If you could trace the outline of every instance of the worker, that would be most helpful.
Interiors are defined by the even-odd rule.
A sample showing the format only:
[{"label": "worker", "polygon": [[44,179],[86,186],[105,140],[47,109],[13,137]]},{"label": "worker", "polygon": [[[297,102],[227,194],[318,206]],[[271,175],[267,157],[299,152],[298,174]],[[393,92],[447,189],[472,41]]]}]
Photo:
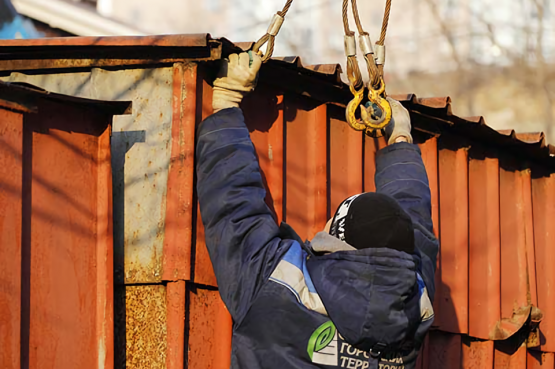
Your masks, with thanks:
[{"label": "worker", "polygon": [[414,368],[420,347],[433,320],[434,276],[438,246],[431,219],[431,198],[427,176],[419,148],[412,143],[409,112],[398,102],[389,98],[394,117],[387,129],[388,145],[376,154],[376,193],[363,193],[344,200],[324,229],[309,242],[303,242],[290,226],[284,223],[279,226],[265,200],[266,193],[256,153],[239,106],[244,96],[255,89],[261,58],[254,53],[230,54],[213,85],[213,113],[198,126],[196,153],[197,189],[206,242],[217,279],[220,294],[233,320],[231,368],[235,369],[338,368],[375,369]]}]

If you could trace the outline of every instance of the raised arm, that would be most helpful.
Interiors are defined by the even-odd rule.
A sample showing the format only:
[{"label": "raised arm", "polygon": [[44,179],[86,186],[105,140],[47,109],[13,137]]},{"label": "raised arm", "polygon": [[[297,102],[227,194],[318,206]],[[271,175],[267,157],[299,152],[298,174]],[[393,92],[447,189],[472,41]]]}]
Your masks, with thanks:
[{"label": "raised arm", "polygon": [[377,192],[383,193],[395,198],[407,213],[411,216],[415,230],[415,247],[421,259],[420,269],[432,300],[434,295],[434,288],[433,281],[439,244],[433,233],[433,223],[431,217],[431,196],[427,174],[421,156],[420,148],[412,143],[412,138],[410,134],[410,117],[408,112],[399,102],[388,98],[392,107],[393,115],[396,120],[389,128],[387,133],[389,146],[379,151],[376,158],[376,169],[375,180]]},{"label": "raised arm", "polygon": [[242,320],[262,284],[268,279],[276,264],[290,245],[292,241],[283,241],[278,237],[279,229],[274,220],[271,212],[264,200],[266,194],[254,148],[241,109],[237,107],[243,96],[254,88],[254,83],[260,64],[260,59],[256,55],[251,67],[248,54],[234,55],[223,66],[220,77],[215,81],[214,106],[216,113],[206,119],[199,127],[197,134],[198,140],[196,150],[197,190],[202,218],[205,228],[205,239],[217,279],[221,296],[236,323]]}]

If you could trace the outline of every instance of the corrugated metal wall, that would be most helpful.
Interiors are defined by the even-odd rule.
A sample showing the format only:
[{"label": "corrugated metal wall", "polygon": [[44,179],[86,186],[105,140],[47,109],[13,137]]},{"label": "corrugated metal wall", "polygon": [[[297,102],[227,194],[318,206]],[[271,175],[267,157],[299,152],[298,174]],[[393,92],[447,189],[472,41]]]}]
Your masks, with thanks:
[{"label": "corrugated metal wall", "polygon": [[[555,275],[545,264],[550,260],[549,226],[553,224],[555,178],[546,168],[521,159],[518,154],[489,147],[480,140],[473,141],[446,132],[438,137],[415,132],[428,173],[432,193],[434,226],[441,243],[435,302],[436,316],[435,327],[423,349],[420,366],[424,368],[489,368],[553,367],[553,345],[555,341],[548,313],[555,302],[550,296],[549,283]],[[383,139],[373,139],[351,130],[344,121],[342,108],[284,93],[261,84],[255,93],[246,99],[243,108],[259,158],[268,190],[267,200],[276,213],[276,220],[289,222],[303,238],[310,238],[321,229],[341,201],[352,194],[374,190],[375,152],[386,144]],[[217,287],[203,240],[202,224],[197,220],[193,282],[197,291],[203,285]],[[538,306],[545,314],[539,339],[541,347],[527,350],[525,345],[534,346],[538,342],[529,321],[537,318],[530,309]],[[205,82],[203,95],[204,117],[210,106],[210,88]],[[206,357],[210,357],[215,348],[206,347]],[[227,359],[218,365],[213,362],[215,368],[226,367]],[[213,307],[221,311],[225,308],[214,301]],[[190,352],[189,362],[194,365],[194,355]],[[191,330],[189,339],[197,342]],[[509,339],[495,344],[492,340],[501,340]]]},{"label": "corrugated metal wall", "polygon": [[[112,138],[114,193],[116,367],[183,368],[229,368],[232,322],[218,294],[217,284],[204,242],[203,229],[194,195],[194,126],[211,113],[211,81],[214,69],[186,60],[169,66],[165,50],[159,61],[109,59],[63,60],[64,71],[35,70],[27,75],[16,73],[4,78],[32,83],[47,89],[83,97],[133,101],[133,116],[116,118]],[[555,270],[547,263],[554,258],[552,225],[555,205],[553,166],[541,136],[505,136],[485,127],[481,119],[464,120],[451,114],[448,98],[420,99],[410,96],[398,96],[412,112],[415,138],[420,145],[430,181],[435,232],[442,242],[436,278],[435,325],[420,356],[420,367],[554,368],[555,336],[555,304],[550,287],[555,281]],[[303,237],[310,238],[319,231],[344,197],[363,191],[374,191],[375,153],[386,144],[383,139],[373,139],[351,130],[344,122],[342,105],[347,91],[337,81],[337,69],[332,66],[304,68],[298,59],[272,61],[264,67],[257,91],[245,99],[243,107],[268,188],[267,203],[274,210],[277,222],[286,221]],[[173,49],[178,46],[184,56],[189,45],[196,56],[200,47],[209,47],[211,57],[216,57],[214,45],[193,36],[177,37],[188,45],[175,45],[163,37],[153,41]],[[102,51],[123,41],[78,39],[77,45],[99,44]],[[46,60],[14,61],[23,70],[45,67]],[[538,316],[532,306],[538,306],[544,314],[539,335],[529,334]],[[150,40],[133,39],[131,43],[140,47]],[[109,70],[82,67],[108,64]],[[541,352],[522,345],[535,346],[539,340]],[[96,52],[93,46],[86,54],[89,58]]]},{"label": "corrugated metal wall", "polygon": [[11,101],[0,100],[0,243],[0,316],[0,362],[2,368],[113,368],[113,271],[112,218],[112,182],[109,147],[111,116],[98,110],[57,101],[38,100],[29,105],[25,99],[22,106],[17,106],[18,94],[8,91]]}]

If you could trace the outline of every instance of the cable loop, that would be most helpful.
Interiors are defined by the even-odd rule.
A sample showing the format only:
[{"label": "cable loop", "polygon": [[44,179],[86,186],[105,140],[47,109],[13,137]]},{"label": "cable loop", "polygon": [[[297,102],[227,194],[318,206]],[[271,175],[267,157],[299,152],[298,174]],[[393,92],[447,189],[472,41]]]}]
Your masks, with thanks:
[{"label": "cable loop", "polygon": [[[275,43],[275,39],[280,30],[282,25],[283,25],[284,19],[292,4],[294,0],[287,0],[287,1],[283,9],[275,14],[268,28],[267,33],[258,40],[254,45],[252,51],[257,53],[261,55],[263,63],[267,62],[272,56],[274,51]],[[266,49],[266,53],[262,53],[259,49],[267,43],[268,44]]]}]

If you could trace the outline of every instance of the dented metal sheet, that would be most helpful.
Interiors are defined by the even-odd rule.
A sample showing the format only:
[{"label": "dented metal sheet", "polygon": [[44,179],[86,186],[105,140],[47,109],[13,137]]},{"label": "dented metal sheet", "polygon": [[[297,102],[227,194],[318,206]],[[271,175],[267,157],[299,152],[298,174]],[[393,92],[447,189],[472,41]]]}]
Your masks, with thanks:
[{"label": "dented metal sheet", "polygon": [[93,99],[133,102],[133,115],[115,117],[111,141],[112,151],[112,165],[114,184],[114,211],[116,280],[120,283],[147,283],[162,281],[162,261],[166,208],[166,196],[171,149],[172,106],[173,88],[173,67],[152,69],[133,69],[114,71],[94,69],[90,72],[32,75],[14,73],[4,79],[11,82],[27,82],[47,90],[69,95]]}]

